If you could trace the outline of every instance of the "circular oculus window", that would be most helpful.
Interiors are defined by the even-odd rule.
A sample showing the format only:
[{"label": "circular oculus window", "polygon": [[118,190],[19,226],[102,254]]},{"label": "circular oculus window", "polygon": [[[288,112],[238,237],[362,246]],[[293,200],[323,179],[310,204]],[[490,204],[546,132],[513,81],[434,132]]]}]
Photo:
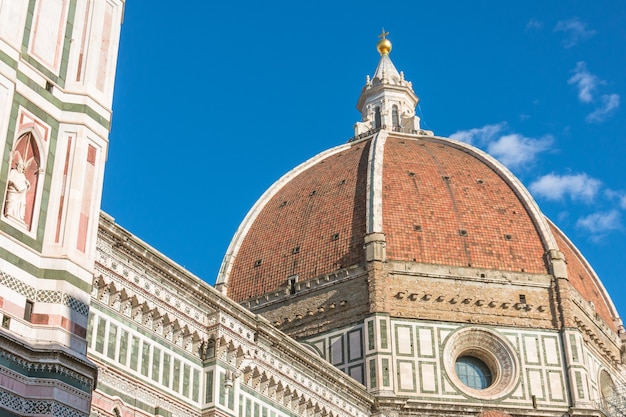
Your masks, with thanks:
[{"label": "circular oculus window", "polygon": [[452,383],[462,392],[473,397],[483,399],[491,399],[498,398],[509,393],[515,386],[518,379],[519,369],[518,363],[513,349],[508,342],[497,333],[489,329],[477,328],[466,328],[452,334],[448,339],[444,347],[443,358],[446,371]]}]

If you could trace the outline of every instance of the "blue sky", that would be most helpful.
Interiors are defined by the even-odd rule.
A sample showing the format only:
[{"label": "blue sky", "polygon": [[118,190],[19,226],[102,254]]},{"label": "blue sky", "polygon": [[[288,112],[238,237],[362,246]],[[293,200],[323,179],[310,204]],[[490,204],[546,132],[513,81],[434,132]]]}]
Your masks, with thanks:
[{"label": "blue sky", "polygon": [[393,44],[391,59],[412,83],[421,103],[418,109],[423,128],[475,144],[504,162],[532,192],[545,214],[573,240],[598,273],[621,313],[626,315],[626,298],[622,283],[626,268],[626,112],[626,8],[621,1],[542,1],[334,2],[254,1],[225,2],[189,1],[177,8],[162,0],[127,0],[119,54],[113,119],[102,206],[120,224],[209,283],[213,283],[226,248],[243,217],[266,188],[293,167],[321,151],[348,141],[360,116],[355,105],[367,74],[373,74],[379,57],[374,45],[383,26]]}]

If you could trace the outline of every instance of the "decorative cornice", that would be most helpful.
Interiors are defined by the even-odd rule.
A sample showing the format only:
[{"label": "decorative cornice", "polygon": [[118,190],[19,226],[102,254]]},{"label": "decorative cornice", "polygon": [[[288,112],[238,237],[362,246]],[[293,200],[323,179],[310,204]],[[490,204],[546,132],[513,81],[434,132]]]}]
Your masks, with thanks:
[{"label": "decorative cornice", "polygon": [[[58,346],[33,347],[17,339],[5,331],[0,331],[0,358],[7,363],[13,364],[13,370],[21,370],[21,374],[29,377],[65,380],[69,384],[85,392],[91,392],[96,385],[97,369],[96,365],[84,357],[76,356],[75,352],[70,352]],[[58,376],[49,376],[49,374]]]}]

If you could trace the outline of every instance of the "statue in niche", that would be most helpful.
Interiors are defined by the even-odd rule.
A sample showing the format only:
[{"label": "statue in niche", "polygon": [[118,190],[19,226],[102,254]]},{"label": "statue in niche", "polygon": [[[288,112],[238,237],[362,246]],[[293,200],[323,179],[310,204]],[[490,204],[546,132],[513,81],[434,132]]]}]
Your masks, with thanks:
[{"label": "statue in niche", "polygon": [[36,141],[32,133],[27,133],[19,137],[10,156],[10,168],[7,180],[7,185],[4,209],[4,216],[15,221],[30,230],[32,224],[39,171],[40,156]]},{"label": "statue in niche", "polygon": [[5,207],[5,216],[13,219],[25,225],[26,203],[26,195],[30,187],[30,183],[26,177],[25,173],[25,164],[20,157],[16,166],[10,170],[8,178],[7,193]]}]

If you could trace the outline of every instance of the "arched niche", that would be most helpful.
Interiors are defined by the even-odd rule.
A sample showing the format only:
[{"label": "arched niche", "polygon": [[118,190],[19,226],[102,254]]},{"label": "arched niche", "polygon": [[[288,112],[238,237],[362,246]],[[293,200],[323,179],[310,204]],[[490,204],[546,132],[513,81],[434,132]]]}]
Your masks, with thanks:
[{"label": "arched niche", "polygon": [[4,217],[23,227],[28,231],[32,230],[36,217],[36,211],[39,201],[40,190],[43,184],[43,178],[39,177],[43,170],[43,165],[40,141],[34,129],[19,134],[10,153],[3,211]]}]

